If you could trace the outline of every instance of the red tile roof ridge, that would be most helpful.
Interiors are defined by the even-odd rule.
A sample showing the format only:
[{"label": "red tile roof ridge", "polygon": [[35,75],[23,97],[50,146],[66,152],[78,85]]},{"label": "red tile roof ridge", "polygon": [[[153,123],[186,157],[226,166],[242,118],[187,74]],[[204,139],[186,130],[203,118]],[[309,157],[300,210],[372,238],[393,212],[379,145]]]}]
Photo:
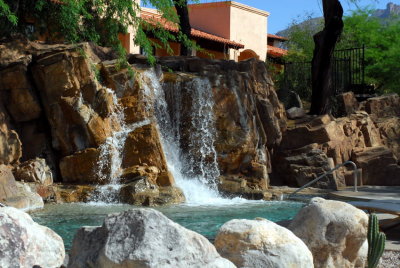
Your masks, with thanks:
[{"label": "red tile roof ridge", "polygon": [[[141,14],[141,18],[147,22],[155,26],[160,26],[169,31],[174,32],[178,32],[178,27],[175,23],[168,21],[164,18],[161,17],[161,15],[152,13],[150,12],[146,12]],[[193,28],[192,27],[191,32],[192,36],[205,39],[210,40],[217,42],[222,43],[238,48],[244,48],[244,45],[216,35],[212,34]]]},{"label": "red tile roof ridge", "polygon": [[280,57],[284,56],[288,54],[288,50],[283,49],[281,48],[268,45],[267,46],[267,55],[269,55],[273,57]]},{"label": "red tile roof ridge", "polygon": [[268,39],[269,38],[281,40],[285,41],[289,40],[289,39],[285,37],[272,34],[267,34]]}]

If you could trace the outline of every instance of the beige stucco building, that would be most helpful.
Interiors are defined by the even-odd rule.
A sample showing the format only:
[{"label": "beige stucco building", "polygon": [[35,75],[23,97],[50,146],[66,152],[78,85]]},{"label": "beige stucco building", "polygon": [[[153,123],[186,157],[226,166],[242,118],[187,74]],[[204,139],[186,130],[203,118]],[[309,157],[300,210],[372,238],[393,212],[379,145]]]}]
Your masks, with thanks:
[{"label": "beige stucco building", "polygon": [[189,14],[191,26],[197,29],[220,36],[227,39],[244,45],[244,47],[238,50],[234,49],[229,49],[229,59],[236,61],[254,57],[264,61],[266,59],[267,47],[267,38],[266,33],[269,13],[234,1],[217,2],[200,4],[194,4],[189,6]]},{"label": "beige stucco building", "polygon": [[[267,51],[269,47],[272,54],[274,50],[268,42],[267,37],[268,21],[269,13],[234,1],[214,1],[210,3],[193,4],[189,5],[189,11],[190,23],[192,27],[192,39],[204,50],[200,51],[194,51],[193,55],[200,57],[211,57],[217,59],[226,59],[238,61],[254,58],[265,61],[267,57]],[[178,32],[178,27],[172,23],[165,21],[155,9],[145,8],[141,8],[141,18],[155,25],[161,25],[170,32]],[[120,35],[120,39],[123,45],[129,53],[135,54],[140,53],[140,48],[133,43],[135,29],[132,28],[127,35]],[[180,55],[180,43],[170,42],[169,44],[173,51],[174,55]],[[167,56],[168,54],[165,48],[155,47],[154,52],[156,56]],[[154,42],[159,44],[161,43],[152,36],[150,31],[148,37]],[[140,0],[136,0],[136,3],[140,3]],[[273,53],[275,56],[279,54]]]}]

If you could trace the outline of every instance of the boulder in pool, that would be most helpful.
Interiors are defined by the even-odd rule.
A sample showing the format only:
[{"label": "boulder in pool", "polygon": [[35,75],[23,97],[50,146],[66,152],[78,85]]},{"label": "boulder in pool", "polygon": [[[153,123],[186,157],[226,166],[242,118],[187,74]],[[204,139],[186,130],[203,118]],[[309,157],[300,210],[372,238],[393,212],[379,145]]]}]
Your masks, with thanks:
[{"label": "boulder in pool", "polygon": [[4,268],[19,267],[30,267],[37,266],[49,268],[60,267],[63,263],[65,256],[65,251],[62,238],[49,228],[40,225],[34,222],[30,216],[24,212],[18,209],[10,207],[0,207],[0,267]]},{"label": "boulder in pool", "polygon": [[258,218],[255,220],[235,219],[226,223],[220,228],[215,241],[215,245],[221,256],[230,260],[238,267],[249,268],[257,267],[272,268],[286,268],[290,267],[305,268],[313,268],[313,257],[310,251],[304,243],[289,230],[265,219]]},{"label": "boulder in pool", "polygon": [[368,217],[365,212],[351,205],[344,202],[329,200],[317,197],[312,199],[309,204],[300,210],[289,226],[289,228],[296,235],[301,238],[311,251],[314,258],[314,264],[316,268],[357,267],[365,267],[367,241],[366,243],[368,223]]},{"label": "boulder in pool", "polygon": [[170,220],[160,212],[152,209],[133,209],[117,214],[111,214],[106,217],[101,227],[84,227],[80,228],[74,238],[69,260],[68,267],[73,268],[93,267],[102,268],[135,267],[152,267],[175,268],[202,267],[225,268],[236,267],[231,262],[221,257],[213,246],[206,238],[199,234],[189,230]]}]

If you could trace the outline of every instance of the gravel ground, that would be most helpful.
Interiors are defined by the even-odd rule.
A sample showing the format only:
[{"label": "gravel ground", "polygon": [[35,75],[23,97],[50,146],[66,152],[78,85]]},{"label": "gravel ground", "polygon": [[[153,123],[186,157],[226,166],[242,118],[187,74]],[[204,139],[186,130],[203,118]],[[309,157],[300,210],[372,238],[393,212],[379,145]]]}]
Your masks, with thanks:
[{"label": "gravel ground", "polygon": [[380,264],[378,267],[379,268],[399,268],[400,266],[400,251],[384,251],[383,255],[382,256]]}]

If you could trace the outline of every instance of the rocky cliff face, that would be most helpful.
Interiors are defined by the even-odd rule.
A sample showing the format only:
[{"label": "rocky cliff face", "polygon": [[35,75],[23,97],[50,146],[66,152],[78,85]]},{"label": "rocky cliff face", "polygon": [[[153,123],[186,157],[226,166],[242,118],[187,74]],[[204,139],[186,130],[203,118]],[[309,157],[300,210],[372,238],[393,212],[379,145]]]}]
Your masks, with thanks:
[{"label": "rocky cliff face", "polygon": [[[168,57],[159,59],[157,66],[151,67],[143,57],[130,55],[130,69],[120,67],[111,51],[88,44],[68,45],[47,45],[20,40],[0,43],[0,162],[3,168],[13,172],[12,180],[25,181],[46,200],[67,201],[87,201],[95,187],[82,185],[125,184],[121,189],[121,199],[128,203],[153,205],[182,202],[182,192],[176,186],[169,165],[173,155],[170,151],[173,144],[179,152],[174,161],[178,161],[185,176],[204,178],[203,183],[218,186],[220,191],[234,195],[240,194],[252,198],[263,198],[271,176],[277,184],[302,185],[317,175],[339,163],[352,159],[368,171],[369,162],[381,155],[390,158],[391,172],[397,175],[399,150],[398,110],[386,107],[398,107],[398,96],[372,99],[358,106],[363,110],[337,119],[327,116],[315,118],[307,117],[299,119],[287,129],[286,113],[275,92],[264,63],[254,60],[237,63],[229,61],[199,59],[191,57]],[[345,173],[333,175],[318,186],[332,188],[346,184]],[[96,188],[102,196],[112,188]],[[374,179],[365,179],[364,183],[383,183]],[[52,181],[69,185],[52,185]],[[369,149],[384,146],[379,151]]]},{"label": "rocky cliff face", "polygon": [[[263,63],[255,61],[237,63],[226,61],[201,60],[193,58],[165,58],[158,63],[163,67],[152,68],[140,57],[130,57],[132,71],[120,67],[110,51],[87,44],[50,46],[26,41],[10,41],[1,44],[0,80],[1,107],[0,114],[0,162],[12,169],[17,180],[29,181],[36,184],[34,188],[47,195],[54,190],[42,190],[53,180],[58,183],[99,184],[113,183],[113,177],[118,176],[123,183],[137,182],[142,178],[155,187],[171,187],[175,182],[168,168],[160,132],[160,108],[156,106],[161,95],[165,96],[167,111],[172,121],[177,122],[178,143],[181,150],[190,155],[186,172],[192,176],[202,175],[211,180],[229,182],[221,189],[234,194],[243,190],[260,192],[268,188],[268,175],[271,171],[271,154],[282,138],[282,132],[285,128],[285,112],[276,95]],[[37,158],[35,164],[30,163]]]},{"label": "rocky cliff face", "polygon": [[[339,112],[343,117],[336,118],[326,115],[318,117],[305,117],[292,121],[289,129],[284,133],[283,138],[275,159],[275,166],[277,170],[278,182],[294,186],[300,186],[310,181],[317,176],[339,164],[352,160],[362,171],[362,184],[369,185],[400,185],[399,147],[400,127],[399,121],[400,111],[400,99],[398,95],[394,94],[371,98],[361,103],[356,102],[353,93],[345,93],[338,98],[339,107],[344,108]],[[322,181],[321,187],[334,189],[340,186],[353,185],[352,172],[350,168],[341,170],[327,178],[330,183]]]}]

